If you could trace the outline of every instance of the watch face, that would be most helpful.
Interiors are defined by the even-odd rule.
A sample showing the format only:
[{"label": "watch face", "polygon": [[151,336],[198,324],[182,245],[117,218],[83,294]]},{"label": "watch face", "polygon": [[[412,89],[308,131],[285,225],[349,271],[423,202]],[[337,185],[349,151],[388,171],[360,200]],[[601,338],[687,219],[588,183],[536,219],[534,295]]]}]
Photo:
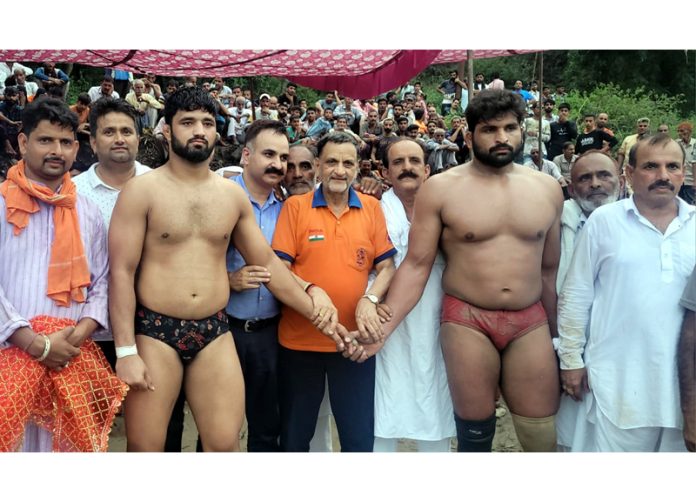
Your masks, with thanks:
[{"label": "watch face", "polygon": [[377,296],[370,294],[366,294],[365,297],[371,302],[375,304],[379,304],[379,300]]}]

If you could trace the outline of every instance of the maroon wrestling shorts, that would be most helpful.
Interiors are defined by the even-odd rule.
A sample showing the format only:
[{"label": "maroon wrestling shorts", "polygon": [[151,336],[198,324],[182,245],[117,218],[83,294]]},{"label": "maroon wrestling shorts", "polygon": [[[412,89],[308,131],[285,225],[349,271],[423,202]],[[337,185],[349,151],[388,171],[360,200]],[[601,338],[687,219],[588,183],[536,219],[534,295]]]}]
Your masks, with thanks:
[{"label": "maroon wrestling shorts", "polygon": [[503,351],[510,342],[532,331],[548,322],[546,313],[540,301],[522,310],[517,311],[505,310],[486,310],[472,305],[455,297],[445,294],[442,303],[441,323],[452,323],[468,327],[480,332],[488,337],[499,351]]}]

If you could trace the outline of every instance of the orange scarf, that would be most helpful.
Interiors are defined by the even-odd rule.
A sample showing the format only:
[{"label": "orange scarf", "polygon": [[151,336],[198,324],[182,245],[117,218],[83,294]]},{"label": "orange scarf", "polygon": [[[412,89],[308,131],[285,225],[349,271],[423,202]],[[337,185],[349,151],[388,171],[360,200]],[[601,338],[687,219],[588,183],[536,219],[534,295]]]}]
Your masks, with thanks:
[{"label": "orange scarf", "polygon": [[[27,423],[32,422],[51,432],[53,436],[53,451],[74,452],[107,451],[109,434],[117,412],[129,387],[115,375],[96,343],[90,338],[83,343],[80,354],[71,361],[68,367],[58,371],[51,370],[17,347],[0,350],[0,452],[16,451],[21,447]],[[30,320],[31,327],[36,333],[49,335],[68,326],[74,326],[75,322],[69,319],[38,316]]]},{"label": "orange scarf", "polygon": [[54,236],[49,264],[47,294],[58,306],[68,307],[71,301],[82,303],[86,300],[82,289],[90,285],[90,273],[81,237],[76,202],[76,188],[68,172],[64,175],[60,192],[55,193],[48,187],[34,183],[26,178],[24,161],[22,160],[8,171],[7,179],[0,187],[0,193],[5,199],[7,209],[6,220],[14,226],[14,236],[19,235],[29,222],[31,214],[38,212],[40,208],[36,198],[54,207]]}]

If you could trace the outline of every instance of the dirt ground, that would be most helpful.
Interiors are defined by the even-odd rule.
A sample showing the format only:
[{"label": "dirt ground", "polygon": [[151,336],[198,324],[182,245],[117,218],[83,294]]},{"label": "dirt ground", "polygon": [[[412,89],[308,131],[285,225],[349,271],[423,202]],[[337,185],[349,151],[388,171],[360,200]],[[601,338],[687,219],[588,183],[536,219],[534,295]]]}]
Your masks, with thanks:
[{"label": "dirt ground", "polygon": [[[503,406],[504,414],[498,418],[492,451],[501,452],[519,452],[521,449],[514,431],[509,411]],[[182,452],[195,452],[196,447],[197,433],[194,421],[190,411],[186,405],[185,411],[184,432],[182,446]],[[126,441],[123,417],[117,417],[110,436],[109,451],[126,452]],[[400,439],[398,451],[415,451],[415,445],[413,441]],[[339,442],[336,427],[332,424],[334,450],[338,452]],[[246,426],[244,426],[241,433],[241,449],[246,452]],[[452,440],[451,450],[456,452],[456,441]]]}]

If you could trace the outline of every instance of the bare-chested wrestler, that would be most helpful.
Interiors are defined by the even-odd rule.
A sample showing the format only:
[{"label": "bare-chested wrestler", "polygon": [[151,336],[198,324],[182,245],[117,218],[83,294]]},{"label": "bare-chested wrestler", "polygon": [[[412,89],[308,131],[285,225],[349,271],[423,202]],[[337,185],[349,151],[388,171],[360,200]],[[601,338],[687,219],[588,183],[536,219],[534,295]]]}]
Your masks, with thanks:
[{"label": "bare-chested wrestler", "polygon": [[[443,301],[440,338],[454,407],[459,451],[490,451],[495,430],[496,391],[499,385],[511,411],[517,435],[525,451],[554,451],[556,446],[554,420],[559,402],[559,376],[551,338],[555,330],[556,302],[555,281],[560,251],[560,220],[563,198],[560,186],[552,177],[513,163],[523,144],[520,124],[525,116],[525,104],[519,96],[509,91],[487,90],[479,93],[465,110],[469,129],[465,141],[474,154],[473,160],[429,179],[418,192],[406,258],[399,268],[385,302],[393,311],[393,317],[384,327],[389,334],[419,300],[440,246],[447,262],[443,277]],[[367,346],[367,355],[380,346]]]},{"label": "bare-chested wrestler", "polygon": [[244,394],[242,374],[225,313],[230,287],[224,256],[231,241],[248,263],[266,267],[273,277],[268,287],[279,300],[312,318],[312,302],[273,253],[260,232],[247,196],[238,185],[216,175],[208,169],[216,138],[214,103],[207,93],[197,88],[184,88],[171,95],[166,104],[164,134],[170,146],[169,161],[155,171],[132,179],[121,192],[112,217],[110,231],[111,281],[110,311],[117,354],[117,374],[131,387],[126,404],[126,428],[129,451],[162,451],[167,425],[173,406],[183,384],[205,451],[239,451],[239,434],[244,412]]}]

